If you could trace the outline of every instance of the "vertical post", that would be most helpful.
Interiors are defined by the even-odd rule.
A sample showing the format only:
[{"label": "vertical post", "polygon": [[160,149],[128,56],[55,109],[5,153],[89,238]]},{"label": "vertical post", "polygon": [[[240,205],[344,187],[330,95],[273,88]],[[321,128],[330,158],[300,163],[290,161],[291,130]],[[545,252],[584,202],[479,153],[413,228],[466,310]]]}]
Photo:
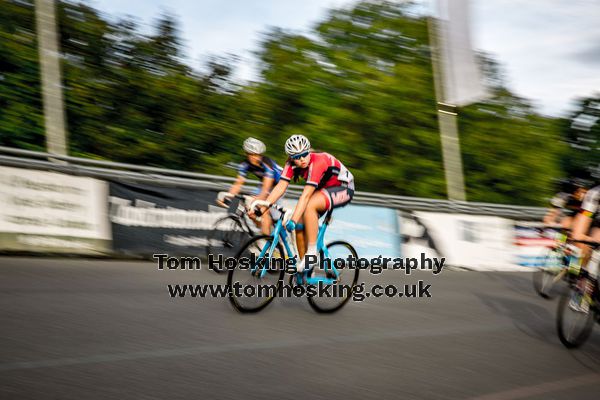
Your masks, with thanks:
[{"label": "vertical post", "polygon": [[456,106],[449,104],[443,102],[444,97],[439,54],[439,48],[436,35],[438,31],[435,29],[433,17],[428,17],[428,25],[430,44],[432,51],[432,65],[437,106],[438,121],[439,125],[444,169],[447,188],[447,195],[450,200],[462,201],[466,201],[466,197],[460,148],[457,124],[457,117]]},{"label": "vertical post", "polygon": [[453,106],[438,102],[438,119],[440,130],[441,142],[448,196],[449,200],[466,201],[465,187],[464,182],[461,154],[457,124],[457,114]]},{"label": "vertical post", "polygon": [[43,104],[47,151],[52,154],[67,155],[64,103],[62,93],[62,87],[60,67],[60,55],[58,45],[58,36],[56,23],[55,0],[35,0],[35,8],[40,66]]}]

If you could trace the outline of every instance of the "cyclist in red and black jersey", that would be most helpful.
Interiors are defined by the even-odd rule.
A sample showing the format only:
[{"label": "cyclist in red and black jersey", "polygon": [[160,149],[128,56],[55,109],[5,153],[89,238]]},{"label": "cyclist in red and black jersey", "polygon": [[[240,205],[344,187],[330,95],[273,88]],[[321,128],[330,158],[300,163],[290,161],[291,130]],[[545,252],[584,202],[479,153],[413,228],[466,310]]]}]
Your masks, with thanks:
[{"label": "cyclist in red and black jersey", "polygon": [[[255,203],[268,207],[282,197],[292,179],[302,178],[306,181],[306,185],[290,219],[286,223],[286,229],[290,231],[297,230],[297,240],[301,261],[296,269],[301,272],[304,268],[304,255],[318,256],[316,247],[318,228],[318,217],[329,210],[347,205],[352,199],[354,192],[354,179],[352,174],[340,161],[330,154],[311,151],[310,141],[304,135],[293,135],[285,142],[285,150],[289,158],[285,165],[279,182],[265,201]],[[304,223],[304,229],[300,231],[300,223]]]}]

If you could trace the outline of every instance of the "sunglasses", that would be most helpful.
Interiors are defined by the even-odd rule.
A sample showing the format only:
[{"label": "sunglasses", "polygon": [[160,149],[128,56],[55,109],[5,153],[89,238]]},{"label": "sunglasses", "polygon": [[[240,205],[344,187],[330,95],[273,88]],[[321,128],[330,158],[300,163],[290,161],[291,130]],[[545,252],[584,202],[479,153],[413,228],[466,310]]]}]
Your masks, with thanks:
[{"label": "sunglasses", "polygon": [[294,160],[298,160],[305,157],[309,155],[309,151],[306,151],[306,152],[299,154],[291,156],[291,159]]}]

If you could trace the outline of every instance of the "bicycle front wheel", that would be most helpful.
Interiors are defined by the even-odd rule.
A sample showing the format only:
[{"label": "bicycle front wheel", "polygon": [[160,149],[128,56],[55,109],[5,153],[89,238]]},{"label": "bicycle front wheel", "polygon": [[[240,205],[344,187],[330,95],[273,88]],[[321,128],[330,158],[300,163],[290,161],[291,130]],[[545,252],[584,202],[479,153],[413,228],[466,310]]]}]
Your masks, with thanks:
[{"label": "bicycle front wheel", "polygon": [[533,286],[537,293],[542,297],[546,299],[552,299],[557,295],[556,284],[560,279],[558,275],[567,271],[563,271],[566,266],[564,263],[564,256],[563,252],[553,248],[548,251],[543,263],[533,274]]},{"label": "bicycle front wheel", "polygon": [[[325,261],[330,263],[329,266],[335,261],[335,268],[337,272],[337,276],[333,284],[329,288],[323,287],[323,295],[308,296],[308,301],[311,307],[316,311],[320,313],[332,313],[337,311],[343,307],[351,298],[358,282],[359,270],[356,265],[350,265],[347,261],[350,255],[356,260],[358,258],[356,250],[349,243],[341,241],[335,241],[326,246],[330,254],[330,259]],[[322,274],[334,278],[333,271],[325,271],[315,268],[312,274]],[[322,250],[320,253],[321,260],[324,260],[324,255]]]},{"label": "bicycle front wheel", "polygon": [[593,304],[587,304],[587,313],[582,310],[585,300],[581,299],[581,293],[577,287],[572,287],[561,295],[558,305],[557,316],[557,322],[556,320],[558,334],[560,341],[568,348],[575,348],[581,346],[588,338],[592,332],[594,321],[594,309]]},{"label": "bicycle front wheel", "polygon": [[[241,245],[247,241],[252,236],[244,227],[241,222],[236,216],[229,215],[218,220],[214,225],[212,230],[208,236],[208,243],[206,249],[206,254],[207,260],[210,255],[216,256],[222,254],[224,258],[234,257],[237,253]],[[217,268],[214,270],[220,274],[226,271],[222,269]]]},{"label": "bicycle front wheel", "polygon": [[[236,256],[237,265],[229,270],[227,283],[229,292],[229,298],[235,309],[243,313],[258,312],[271,303],[276,296],[284,278],[285,268],[284,252],[281,243],[277,245],[272,255],[267,253],[273,242],[273,237],[269,235],[254,236],[245,243]],[[267,246],[267,251],[261,258],[260,254]]]}]

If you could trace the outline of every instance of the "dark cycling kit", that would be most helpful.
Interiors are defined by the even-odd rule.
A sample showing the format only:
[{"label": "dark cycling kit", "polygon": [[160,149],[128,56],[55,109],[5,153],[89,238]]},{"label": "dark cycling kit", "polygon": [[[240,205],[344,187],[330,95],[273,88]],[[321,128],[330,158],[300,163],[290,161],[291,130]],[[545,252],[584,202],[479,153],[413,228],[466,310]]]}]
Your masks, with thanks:
[{"label": "dark cycling kit", "polygon": [[[241,163],[238,168],[238,174],[243,177],[246,178],[249,172],[254,175],[262,182],[264,178],[270,178],[274,179],[273,185],[276,185],[281,177],[282,169],[276,162],[271,159],[267,157],[263,157],[260,165],[258,166],[252,164],[246,160]],[[261,192],[259,187],[257,193]]]},{"label": "dark cycling kit", "polygon": [[582,203],[581,208],[581,212],[592,219],[592,227],[600,227],[600,186],[596,186],[588,191],[585,196]]}]

